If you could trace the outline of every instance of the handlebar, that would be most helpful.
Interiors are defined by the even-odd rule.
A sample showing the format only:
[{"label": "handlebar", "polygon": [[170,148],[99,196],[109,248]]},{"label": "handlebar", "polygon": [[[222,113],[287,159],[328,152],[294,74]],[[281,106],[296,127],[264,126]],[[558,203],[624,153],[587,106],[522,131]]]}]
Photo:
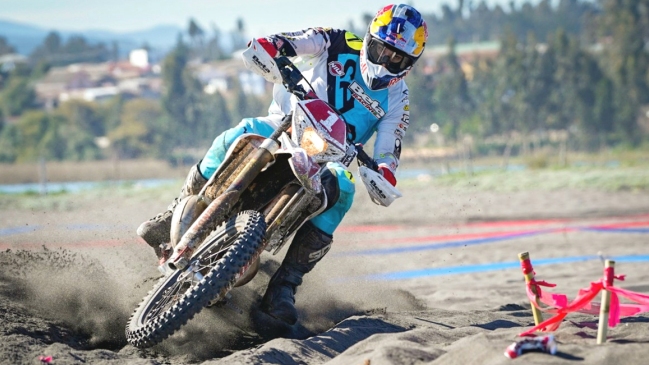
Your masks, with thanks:
[{"label": "handlebar", "polygon": [[363,165],[377,172],[378,172],[378,165],[375,160],[368,155],[364,150],[362,144],[358,143],[353,145],[355,146],[357,153],[356,157],[359,165]]},{"label": "handlebar", "polygon": [[[300,71],[286,56],[278,56],[275,60],[282,76],[283,84],[288,91],[294,95],[300,100],[305,100],[318,99],[318,98],[310,84],[307,83],[311,89],[307,91],[300,83],[302,80],[306,80]],[[347,142],[355,147],[357,153],[356,156],[359,166],[363,165],[373,170],[378,172],[378,165],[363,149],[363,145],[349,140]],[[340,116],[341,114],[338,110],[331,106]]]},{"label": "handlebar", "polygon": [[306,91],[299,81],[305,80],[304,77],[297,67],[285,56],[281,56],[275,59],[283,79],[283,84],[287,89],[290,92],[296,96],[300,100],[318,99],[313,90]]}]

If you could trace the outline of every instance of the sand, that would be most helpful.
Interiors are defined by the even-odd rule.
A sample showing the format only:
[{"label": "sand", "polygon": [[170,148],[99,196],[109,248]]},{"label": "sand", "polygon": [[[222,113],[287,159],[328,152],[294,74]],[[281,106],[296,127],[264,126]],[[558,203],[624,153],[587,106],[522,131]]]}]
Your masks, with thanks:
[{"label": "sand", "polygon": [[39,356],[52,356],[52,364],[353,364],[646,364],[649,357],[649,314],[625,318],[619,326],[609,329],[607,344],[596,345],[597,316],[571,313],[556,333],[558,354],[528,353],[513,361],[504,356],[504,349],[534,324],[516,254],[530,251],[538,278],[558,284],[554,291],[572,295],[603,275],[600,257],[617,259],[616,272],[628,275],[626,280],[615,285],[649,295],[648,249],[646,244],[649,224],[649,194],[636,192],[609,192],[564,189],[539,191],[498,192],[442,187],[424,183],[401,185],[404,196],[388,209],[372,205],[361,185],[357,186],[357,201],[336,234],[333,249],[305,279],[296,296],[301,321],[291,329],[278,326],[256,310],[264,287],[285,251],[276,256],[264,253],[261,273],[248,285],[234,290],[235,303],[246,312],[241,316],[227,309],[203,311],[177,334],[152,349],[139,350],[127,345],[123,332],[127,318],[157,277],[153,252],[134,236],[135,227],[167,204],[177,187],[153,195],[137,189],[67,197],[26,198],[21,205],[0,196],[0,314],[0,364],[40,364]]}]

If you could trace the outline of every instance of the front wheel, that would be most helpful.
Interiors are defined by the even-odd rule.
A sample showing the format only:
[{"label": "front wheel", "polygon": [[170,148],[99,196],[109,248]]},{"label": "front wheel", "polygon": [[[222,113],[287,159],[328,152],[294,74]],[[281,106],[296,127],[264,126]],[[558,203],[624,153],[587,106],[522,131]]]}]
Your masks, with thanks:
[{"label": "front wheel", "polygon": [[137,348],[147,348],[160,342],[175,332],[210,302],[222,299],[246,270],[259,256],[263,249],[263,240],[266,229],[266,224],[261,213],[254,211],[244,211],[221,225],[206,238],[204,242],[192,256],[189,264],[185,269],[175,271],[160,279],[153,289],[143,300],[131,317],[126,329],[126,336],[129,343]]}]

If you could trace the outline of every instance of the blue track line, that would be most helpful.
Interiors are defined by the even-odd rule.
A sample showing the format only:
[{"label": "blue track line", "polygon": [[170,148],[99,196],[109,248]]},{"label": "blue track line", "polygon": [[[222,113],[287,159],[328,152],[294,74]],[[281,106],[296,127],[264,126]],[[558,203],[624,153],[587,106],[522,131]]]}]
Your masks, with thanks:
[{"label": "blue track line", "polygon": [[579,230],[586,231],[600,232],[613,233],[630,233],[645,234],[649,234],[649,228],[604,228],[591,227],[587,228],[583,228]]},{"label": "blue track line", "polygon": [[0,237],[3,236],[8,236],[18,234],[33,232],[40,229],[42,227],[37,225],[35,226],[24,226],[16,227],[4,228],[0,228]]},{"label": "blue track line", "polygon": [[[501,270],[508,269],[520,268],[520,261],[511,262],[495,263],[445,267],[415,270],[388,273],[366,276],[367,279],[374,280],[400,280],[450,275],[475,273]],[[540,259],[535,259],[533,262],[534,266],[571,263],[595,260],[600,260],[600,256],[591,255],[589,256],[578,256],[558,258]],[[617,262],[645,262],[649,261],[649,255],[631,255],[629,256],[622,256],[611,258]]]},{"label": "blue track line", "polygon": [[[55,227],[49,227],[47,228],[62,229],[70,231],[107,231],[115,229],[126,229],[130,230],[134,228],[129,225],[116,225],[94,224],[68,224],[66,225],[59,225]],[[9,236],[33,232],[44,229],[46,228],[38,224],[31,226],[20,226],[16,227],[0,228],[0,237]]]}]

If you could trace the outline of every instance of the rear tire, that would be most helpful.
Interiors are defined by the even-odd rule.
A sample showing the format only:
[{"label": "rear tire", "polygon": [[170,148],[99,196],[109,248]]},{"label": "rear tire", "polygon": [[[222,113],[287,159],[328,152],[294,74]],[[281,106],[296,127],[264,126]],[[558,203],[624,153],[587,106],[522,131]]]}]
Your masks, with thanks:
[{"label": "rear tire", "polygon": [[223,299],[246,269],[259,257],[264,248],[263,241],[266,229],[266,224],[261,213],[254,211],[244,211],[218,227],[204,242],[193,255],[187,268],[175,271],[162,278],[147,295],[132,315],[126,328],[126,336],[129,343],[137,348],[145,348],[153,346],[170,336],[207,305],[210,301]]}]

